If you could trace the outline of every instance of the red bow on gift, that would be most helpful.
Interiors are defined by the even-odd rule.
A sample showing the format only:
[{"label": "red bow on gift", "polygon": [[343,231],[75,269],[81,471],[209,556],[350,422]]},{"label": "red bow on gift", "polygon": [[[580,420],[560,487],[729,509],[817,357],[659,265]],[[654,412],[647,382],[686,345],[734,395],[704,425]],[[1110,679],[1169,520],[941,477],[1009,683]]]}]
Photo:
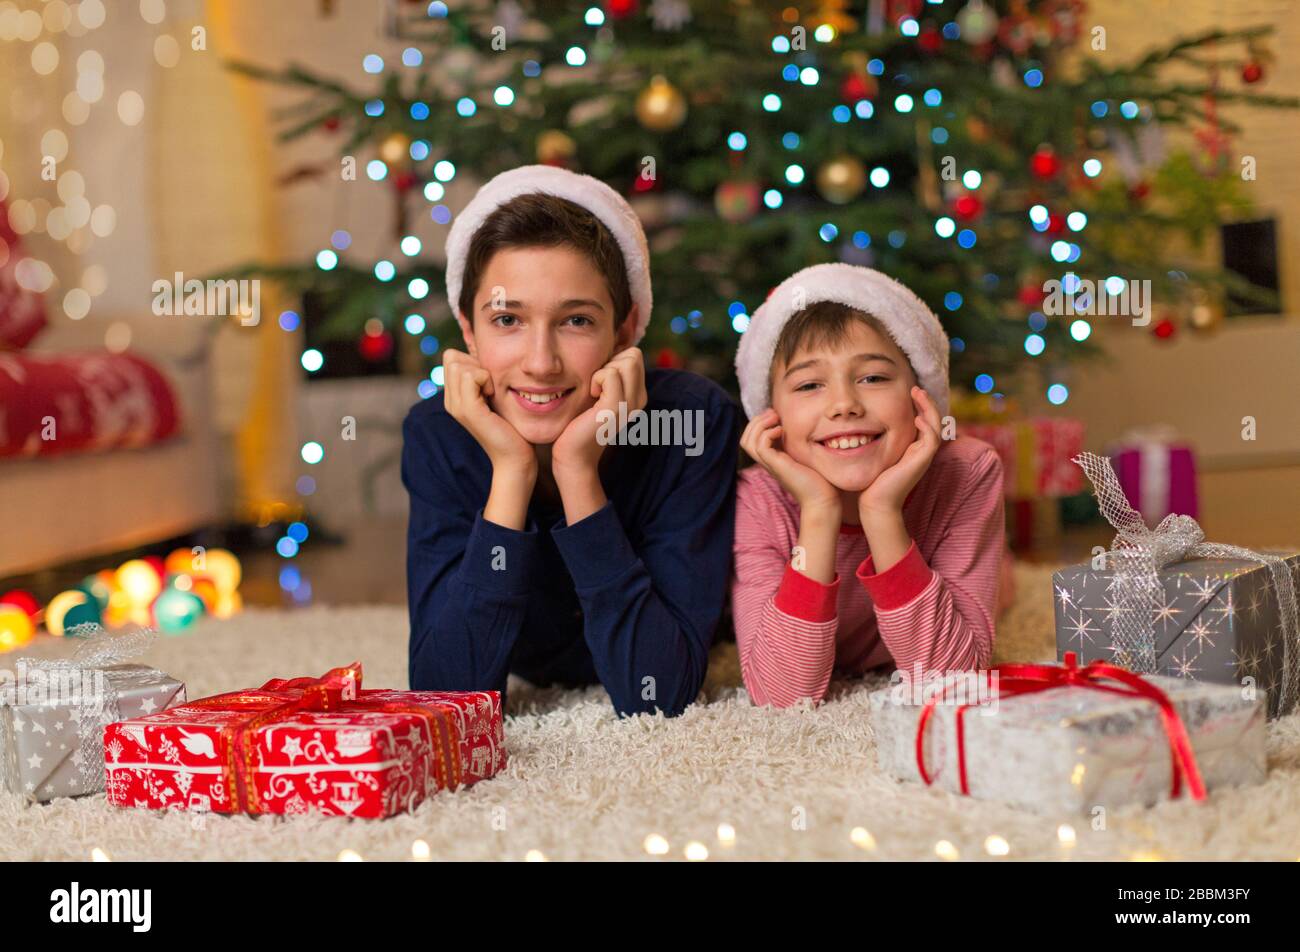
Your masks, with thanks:
[{"label": "red bow on gift", "polygon": [[[1040,664],[1006,664],[994,666],[989,673],[997,673],[997,695],[999,699],[1067,686],[1084,687],[1128,697],[1149,699],[1158,705],[1170,748],[1172,767],[1172,798],[1178,798],[1185,777],[1190,796],[1197,801],[1205,800],[1206,793],[1186,728],[1166,693],[1128,670],[1096,660],[1083,667],[1078,666],[1076,652],[1065,652],[1063,666]],[[925,730],[936,705],[942,701],[952,687],[950,683],[926,701],[919,720],[916,741],[916,754],[920,775],[927,785],[934,782],[925,767],[924,751]],[[963,714],[970,704],[957,707],[955,718],[958,767],[961,792],[969,796],[965,751]],[[1102,681],[1116,681],[1123,685],[1107,684]]]},{"label": "red bow on gift", "polygon": [[334,668],[318,678],[270,679],[259,690],[268,694],[260,695],[256,692],[239,692],[199,699],[188,703],[187,707],[223,710],[255,704],[263,707],[238,723],[225,728],[227,758],[223,776],[235,802],[251,815],[262,812],[253,778],[255,770],[253,759],[255,747],[250,741],[255,731],[273,722],[287,719],[302,711],[371,711],[414,714],[423,718],[427,725],[431,747],[435,748],[439,786],[453,789],[460,784],[461,764],[453,743],[453,733],[446,714],[432,707],[396,701],[379,701],[364,696],[383,692],[361,690],[362,666],[359,661],[344,667]]}]

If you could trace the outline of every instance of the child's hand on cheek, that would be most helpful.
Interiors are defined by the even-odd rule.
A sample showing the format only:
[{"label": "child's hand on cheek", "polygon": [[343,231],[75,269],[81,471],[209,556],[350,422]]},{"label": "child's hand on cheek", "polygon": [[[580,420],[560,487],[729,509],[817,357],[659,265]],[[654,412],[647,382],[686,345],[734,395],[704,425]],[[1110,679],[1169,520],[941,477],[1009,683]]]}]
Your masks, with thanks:
[{"label": "child's hand on cheek", "polygon": [[494,386],[489,373],[474,356],[449,348],[443,355],[445,407],[448,413],[469,431],[487,454],[495,472],[511,470],[529,472],[537,470],[535,450],[507,420],[492,409],[486,398],[494,395]]},{"label": "child's hand on cheek", "polygon": [[777,411],[769,408],[749,422],[742,436],[741,444],[746,453],[777,479],[784,489],[796,498],[801,510],[818,509],[838,512],[841,506],[840,492],[815,470],[797,462],[784,450],[776,446],[775,442],[783,437],[783,431]]},{"label": "child's hand on cheek", "polygon": [[923,388],[915,385],[910,392],[918,413],[915,422],[917,433],[915,440],[909,444],[898,462],[881,473],[859,497],[859,515],[864,524],[883,515],[900,513],[907,496],[923,476],[941,445],[941,421],[938,410]]},{"label": "child's hand on cheek", "polygon": [[552,465],[557,474],[594,474],[605,447],[596,439],[602,424],[601,414],[605,411],[611,412],[617,422],[619,415],[619,403],[625,403],[628,418],[634,411],[644,409],[647,399],[643,353],[638,347],[630,347],[616,355],[592,377],[590,394],[598,400],[595,404],[569,422],[553,446]]}]

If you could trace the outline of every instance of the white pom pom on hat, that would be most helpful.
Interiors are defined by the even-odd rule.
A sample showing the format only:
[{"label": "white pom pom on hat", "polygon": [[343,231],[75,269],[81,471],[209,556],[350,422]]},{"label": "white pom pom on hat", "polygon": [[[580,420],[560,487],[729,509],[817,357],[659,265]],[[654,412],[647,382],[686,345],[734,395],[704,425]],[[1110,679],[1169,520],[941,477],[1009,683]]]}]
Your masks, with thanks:
[{"label": "white pom pom on hat", "polygon": [[632,344],[640,343],[649,322],[653,306],[647,241],[639,219],[626,200],[607,184],[593,177],[546,165],[520,166],[499,174],[483,185],[455,220],[446,240],[446,291],[451,309],[465,331],[466,321],[459,312],[459,301],[469,247],[474,234],[494,210],[518,196],[539,193],[560,197],[583,207],[603,223],[617,241],[626,266],[632,302],[638,307]]},{"label": "white pom pom on hat", "polygon": [[777,286],[762,305],[754,311],[739,344],[735,363],[744,411],[751,420],[770,407],[770,372],[781,330],[795,313],[819,301],[835,302],[860,310],[878,319],[909,360],[918,379],[943,417],[949,410],[949,340],[937,316],[909,287],[877,270],[843,263],[826,263],[801,269]]}]

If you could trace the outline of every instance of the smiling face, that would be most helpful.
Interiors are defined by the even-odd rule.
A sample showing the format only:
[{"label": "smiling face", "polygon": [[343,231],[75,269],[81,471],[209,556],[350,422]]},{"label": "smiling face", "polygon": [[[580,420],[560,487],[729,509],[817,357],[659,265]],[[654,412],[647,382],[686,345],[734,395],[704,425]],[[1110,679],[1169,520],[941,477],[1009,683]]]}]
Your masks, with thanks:
[{"label": "smiling face", "polygon": [[[779,343],[772,370],[772,406],[781,420],[783,449],[797,462],[812,468],[843,492],[862,492],[882,472],[897,462],[917,434],[915,419],[917,412],[909,391],[917,380],[905,356],[888,335],[858,317],[831,319],[826,330],[796,315],[786,327],[801,338],[784,360]],[[813,305],[827,315],[827,306]]]},{"label": "smiling face", "polygon": [[590,392],[592,375],[609,361],[615,352],[629,346],[636,315],[631,313],[616,332],[614,305],[604,277],[588,256],[567,245],[548,247],[507,247],[495,252],[484,267],[473,300],[473,315],[463,315],[472,325],[465,338],[469,350],[491,376],[494,394],[487,402],[533,445],[554,443],[569,422],[596,403]]}]

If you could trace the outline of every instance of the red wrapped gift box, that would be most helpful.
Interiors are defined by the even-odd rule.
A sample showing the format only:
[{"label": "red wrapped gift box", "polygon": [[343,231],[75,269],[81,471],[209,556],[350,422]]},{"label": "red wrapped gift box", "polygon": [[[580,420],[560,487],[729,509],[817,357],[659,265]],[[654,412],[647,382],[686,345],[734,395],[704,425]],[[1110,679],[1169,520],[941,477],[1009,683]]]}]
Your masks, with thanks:
[{"label": "red wrapped gift box", "polygon": [[500,695],[497,691],[465,692],[362,690],[359,662],[317,678],[273,679],[260,688],[194,700],[159,713],[106,725],[104,733],[107,799],[117,806],[285,814],[316,812],[377,819],[415,808],[427,796],[490,777],[506,765]]}]

